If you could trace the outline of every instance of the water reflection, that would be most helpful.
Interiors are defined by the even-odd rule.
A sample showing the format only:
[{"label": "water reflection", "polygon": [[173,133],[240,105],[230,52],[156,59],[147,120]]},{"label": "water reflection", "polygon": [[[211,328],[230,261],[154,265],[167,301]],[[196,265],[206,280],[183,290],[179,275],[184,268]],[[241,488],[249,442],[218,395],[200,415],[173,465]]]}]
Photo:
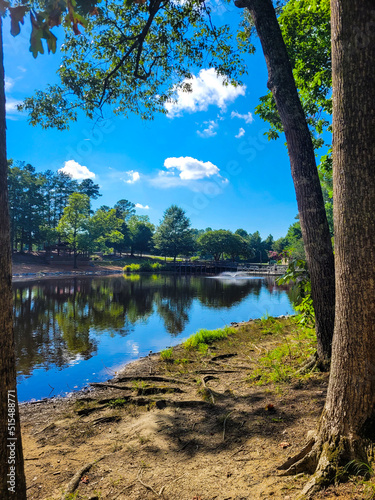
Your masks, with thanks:
[{"label": "water reflection", "polygon": [[[259,279],[216,279],[201,277],[185,277],[169,275],[130,276],[86,278],[81,277],[35,282],[17,282],[13,284],[14,298],[14,314],[17,366],[20,379],[31,376],[36,368],[59,371],[67,367],[90,360],[100,352],[100,360],[103,365],[111,364],[116,345],[120,353],[124,347],[120,339],[131,334],[135,338],[128,344],[138,345],[141,353],[149,347],[148,342],[153,346],[168,333],[170,339],[180,337],[185,333],[188,326],[206,327],[210,328],[220,326],[212,315],[208,315],[207,310],[214,312],[232,309],[251,297],[252,303],[259,301],[262,294],[267,293],[267,299],[276,303],[286,296],[285,289],[276,286],[273,278]],[[103,333],[107,337],[113,336],[113,343],[106,342],[110,353],[103,353],[100,346]],[[249,315],[245,318],[232,317],[231,322],[251,318],[251,311],[249,307]],[[279,314],[286,313],[284,302]],[[142,344],[135,337],[142,334]],[[291,307],[287,298],[289,312]],[[134,351],[128,355],[134,357]]]}]

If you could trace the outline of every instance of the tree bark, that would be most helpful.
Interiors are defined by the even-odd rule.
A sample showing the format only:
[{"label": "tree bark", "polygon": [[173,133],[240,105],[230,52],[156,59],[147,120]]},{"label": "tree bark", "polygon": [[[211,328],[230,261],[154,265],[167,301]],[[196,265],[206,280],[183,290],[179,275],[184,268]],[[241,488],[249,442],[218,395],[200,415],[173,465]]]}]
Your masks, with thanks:
[{"label": "tree bark", "polygon": [[262,46],[268,69],[268,86],[274,97],[286,137],[291,168],[295,189],[306,256],[311,280],[312,296],[315,313],[316,329],[318,344],[318,358],[324,362],[330,359],[334,322],[335,287],[334,276],[334,260],[330,234],[315,158],[314,149],[303,109],[297,91],[287,51],[271,0],[235,0],[235,6],[248,8],[254,22]]},{"label": "tree bark", "polygon": [[330,380],[325,404],[314,448],[301,462],[294,465],[294,471],[298,472],[309,463],[315,473],[304,492],[311,494],[326,481],[334,478],[338,469],[354,461],[367,462],[367,455],[375,440],[375,211],[375,173],[374,169],[375,153],[375,6],[373,0],[331,0],[332,31],[333,91],[333,164],[336,288],[336,309]]},{"label": "tree bark", "polygon": [[26,500],[26,484],[25,480],[19,415],[17,401],[15,360],[13,326],[11,275],[11,253],[7,177],[8,171],[6,149],[5,91],[4,84],[5,79],[3,61],[2,22],[2,18],[0,15],[0,427],[0,499]]}]

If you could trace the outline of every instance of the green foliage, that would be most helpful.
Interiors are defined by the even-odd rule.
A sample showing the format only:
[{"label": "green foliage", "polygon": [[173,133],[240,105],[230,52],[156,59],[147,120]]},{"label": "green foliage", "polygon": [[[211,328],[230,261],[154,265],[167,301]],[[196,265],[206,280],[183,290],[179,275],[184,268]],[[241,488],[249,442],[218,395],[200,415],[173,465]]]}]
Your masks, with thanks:
[{"label": "green foliage", "polygon": [[84,18],[74,14],[74,26],[85,20],[85,31],[79,37],[67,34],[62,47],[63,59],[59,70],[60,84],[48,86],[45,92],[38,91],[34,97],[26,99],[22,108],[30,113],[30,123],[38,123],[45,127],[68,128],[70,120],[77,120],[77,109],[82,109],[90,119],[103,107],[111,106],[116,113],[126,115],[131,112],[138,114],[144,119],[151,119],[155,112],[166,113],[165,103],[173,99],[178,89],[190,91],[191,87],[186,80],[197,67],[214,67],[219,74],[227,76],[227,83],[236,83],[245,70],[240,57],[240,51],[235,49],[232,31],[228,25],[215,26],[207,5],[198,0],[191,0],[184,2],[141,1],[131,0],[121,3],[114,0],[101,1],[97,5],[93,15]]},{"label": "green foliage", "polygon": [[160,357],[161,361],[171,362],[173,357],[173,348],[169,348],[162,350],[160,353]]},{"label": "green foliage", "polygon": [[121,231],[121,221],[116,216],[116,210],[112,209],[105,211],[101,209],[98,209],[88,222],[88,229],[90,236],[90,242],[93,248],[100,251],[105,251],[112,247],[113,245],[122,241],[124,237]]},{"label": "green foliage", "polygon": [[88,227],[90,204],[88,195],[77,193],[72,193],[68,199],[68,204],[64,209],[63,214],[58,224],[57,229],[71,246],[75,252],[81,248],[79,244],[82,240],[82,237],[88,232]]},{"label": "green foliage", "polygon": [[190,221],[183,209],[175,205],[173,205],[164,212],[164,216],[154,235],[153,239],[156,249],[160,251],[162,255],[173,256],[174,260],[180,254],[188,255],[193,251],[195,247],[191,229],[190,228]]},{"label": "green foliage", "polygon": [[125,266],[124,265],[123,271],[126,272],[139,272],[141,267],[140,264],[133,263]]},{"label": "green foliage", "polygon": [[153,224],[150,222],[149,217],[144,215],[143,216],[131,215],[127,222],[127,226],[129,234],[130,242],[131,254],[137,252],[141,254],[149,250],[152,246],[152,237],[155,229]]},{"label": "green foliage", "polygon": [[247,255],[249,252],[249,246],[247,241],[243,237],[238,234],[234,234],[228,230],[212,230],[206,232],[199,237],[197,241],[200,253],[204,255],[212,255],[215,261],[219,261],[222,256],[226,255],[230,256],[233,260],[240,255]]},{"label": "green foliage", "polygon": [[[78,24],[86,27],[86,20],[78,11],[85,11],[85,5],[87,2],[80,0],[77,8],[77,4],[75,0],[60,0],[57,2],[46,2],[32,3],[20,2],[24,4],[12,7],[12,3],[5,0],[1,0],[0,5],[0,15],[4,15],[8,12],[11,19],[11,34],[16,37],[20,32],[20,24],[24,24],[25,17],[29,14],[32,28],[30,39],[30,49],[35,59],[39,54],[44,54],[44,48],[42,40],[45,40],[48,52],[56,53],[57,38],[51,31],[52,28],[62,24],[67,28],[71,27],[75,35],[80,34]],[[96,1],[90,0],[90,12],[94,8]]]},{"label": "green foliage", "polygon": [[272,243],[272,250],[276,251],[279,255],[283,256],[287,256],[295,260],[304,260],[305,256],[304,243],[303,243],[301,227],[299,221],[298,221],[289,226],[287,234],[284,238],[280,238]]},{"label": "green foliage", "polygon": [[183,344],[184,348],[189,350],[192,349],[197,349],[201,350],[205,352],[207,349],[207,345],[211,344],[216,341],[222,339],[226,338],[230,335],[235,333],[236,329],[228,327],[224,327],[223,329],[211,330],[202,329],[197,332],[187,339]]},{"label": "green foliage", "polygon": [[278,284],[293,283],[293,290],[294,294],[293,303],[295,309],[300,312],[299,319],[300,323],[304,325],[313,327],[315,324],[315,317],[312,298],[311,295],[311,285],[310,276],[307,267],[307,262],[304,260],[291,260],[285,273],[283,276],[277,279]]},{"label": "green foliage", "polygon": [[165,265],[162,264],[158,262],[152,262],[148,260],[138,263],[134,263],[128,264],[123,267],[123,271],[126,272],[145,272],[160,271],[164,269],[165,269]]},{"label": "green foliage", "polygon": [[158,262],[154,262],[156,263],[151,263],[151,269],[154,271],[160,271],[166,267],[162,264]]},{"label": "green foliage", "polygon": [[126,405],[127,404],[127,400],[122,398],[117,398],[117,399],[109,401],[106,405],[112,408],[120,408]]},{"label": "green foliage", "polygon": [[[293,378],[303,377],[298,372],[301,366],[316,350],[316,337],[313,329],[305,328],[297,328],[291,335],[283,336],[278,346],[269,350],[262,356],[258,360],[258,367],[251,375],[248,380],[259,385],[274,383],[288,383]],[[278,336],[282,335],[282,327],[274,334]]]},{"label": "green foliage", "polygon": [[[310,0],[289,0],[281,10],[278,19],[291,63],[295,80],[308,123],[312,130],[317,134],[312,136],[313,141],[316,148],[321,147],[324,143],[319,134],[330,128],[330,124],[326,117],[332,113],[331,90],[332,85],[331,76],[330,10],[330,4],[329,0],[314,2]],[[260,103],[255,112],[272,126],[267,134],[270,139],[278,138],[282,128],[281,122],[271,92],[260,99]]]}]

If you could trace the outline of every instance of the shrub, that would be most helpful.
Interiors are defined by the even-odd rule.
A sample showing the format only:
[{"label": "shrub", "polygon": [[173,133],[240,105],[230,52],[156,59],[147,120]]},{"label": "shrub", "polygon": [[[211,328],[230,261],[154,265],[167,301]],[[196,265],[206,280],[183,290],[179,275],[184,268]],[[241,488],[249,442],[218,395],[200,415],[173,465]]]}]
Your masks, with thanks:
[{"label": "shrub", "polygon": [[124,266],[123,271],[126,272],[136,272],[140,271],[141,265],[139,264],[132,263],[132,264]]},{"label": "shrub", "polygon": [[163,269],[164,266],[160,263],[158,262],[156,262],[152,264],[151,265],[152,270],[159,270]]},{"label": "shrub", "polygon": [[152,270],[152,266],[150,262],[148,261],[144,262],[142,262],[139,266],[139,270],[144,272],[148,272]]}]

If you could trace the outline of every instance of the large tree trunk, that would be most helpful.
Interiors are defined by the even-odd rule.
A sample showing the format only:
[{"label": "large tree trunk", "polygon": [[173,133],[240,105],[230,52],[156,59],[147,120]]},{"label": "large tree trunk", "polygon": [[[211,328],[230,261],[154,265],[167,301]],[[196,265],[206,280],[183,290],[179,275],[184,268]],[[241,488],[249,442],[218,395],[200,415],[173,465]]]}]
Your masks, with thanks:
[{"label": "large tree trunk", "polygon": [[338,468],[346,465],[352,461],[367,462],[367,447],[372,445],[375,437],[375,219],[375,52],[375,6],[373,0],[331,0],[332,24],[333,94],[333,160],[336,287],[336,314],[331,369],[327,398],[314,448],[304,459],[293,466],[295,471],[308,467],[316,472],[305,491],[313,492],[322,481],[333,479]]},{"label": "large tree trunk", "polygon": [[286,137],[291,168],[295,189],[305,250],[311,281],[313,303],[315,312],[316,328],[318,343],[318,355],[321,361],[330,360],[334,321],[335,286],[334,279],[334,260],[330,234],[315,158],[314,149],[304,113],[297,91],[287,51],[271,0],[235,0],[237,7],[247,7],[253,19],[264,53],[268,70],[268,86],[274,97]]},{"label": "large tree trunk", "polygon": [[0,499],[26,500],[26,487],[23,463],[23,458],[19,416],[17,401],[13,325],[11,275],[11,254],[7,179],[6,132],[4,76],[2,32],[2,19],[0,15],[0,427]]}]

